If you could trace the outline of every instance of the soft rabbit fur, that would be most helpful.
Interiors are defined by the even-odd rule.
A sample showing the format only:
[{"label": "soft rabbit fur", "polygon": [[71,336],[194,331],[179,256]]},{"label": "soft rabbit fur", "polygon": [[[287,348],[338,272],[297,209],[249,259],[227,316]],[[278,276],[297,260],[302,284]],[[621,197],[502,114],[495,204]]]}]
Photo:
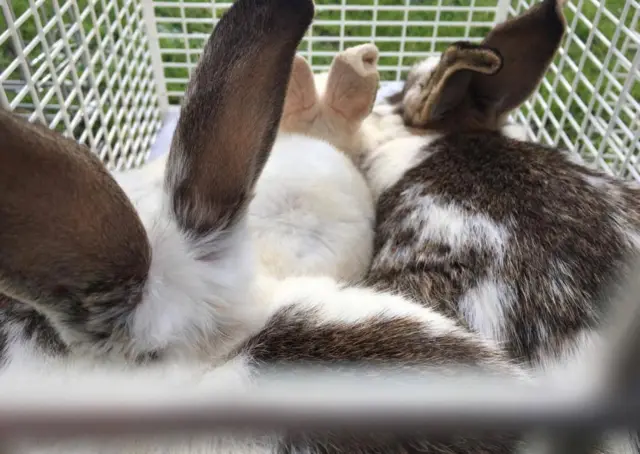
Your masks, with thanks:
[{"label": "soft rabbit fur", "polygon": [[472,329],[505,345],[512,358],[541,367],[565,360],[584,345],[597,339],[596,331],[609,304],[608,295],[640,248],[640,209],[638,188],[581,165],[568,152],[505,137],[499,130],[509,112],[520,105],[536,87],[555,54],[566,29],[561,2],[545,0],[521,16],[496,27],[479,46],[460,41],[446,50],[433,70],[409,78],[403,92],[402,113],[405,124],[429,133],[386,143],[368,157],[368,173],[377,202],[377,226],[374,259],[368,280],[378,288],[398,292],[464,321]]},{"label": "soft rabbit fur", "polygon": [[[361,169],[365,171],[375,201],[381,192],[400,178],[407,168],[407,158],[410,162],[415,148],[421,146],[424,142],[423,137],[429,138],[433,135],[433,131],[406,123],[402,115],[404,93],[407,88],[414,85],[417,79],[427,80],[441,59],[437,56],[432,56],[416,64],[409,73],[403,90],[381,99],[374,107],[370,115],[365,118],[360,129],[362,144],[358,161]],[[502,134],[511,138],[524,141],[528,138],[527,128],[519,123],[505,123],[499,128]]]},{"label": "soft rabbit fur", "polygon": [[[296,276],[328,276],[343,281],[355,281],[364,277],[370,264],[373,246],[374,209],[372,196],[364,178],[352,161],[361,153],[363,140],[360,125],[371,110],[376,95],[378,80],[377,63],[378,51],[374,45],[363,45],[345,50],[336,56],[328,73],[315,76],[320,83],[317,88],[310,67],[303,57],[295,56],[279,132],[264,170],[258,180],[254,198],[249,205],[248,226],[253,238],[261,272],[276,278]],[[161,203],[161,186],[167,159],[163,156],[141,169],[114,173],[115,178],[132,201],[137,211],[142,213],[155,212]]]},{"label": "soft rabbit fur", "polygon": [[249,209],[249,224],[264,271],[278,278],[293,276],[328,276],[344,281],[355,281],[363,277],[369,268],[373,246],[374,208],[370,191],[364,178],[354,163],[363,151],[362,121],[369,114],[375,100],[378,82],[377,62],[378,52],[375,46],[368,44],[347,49],[336,56],[328,73],[315,76],[303,56],[295,56],[278,137],[256,188],[256,196]]},{"label": "soft rabbit fur", "polygon": [[[25,390],[22,385],[44,374],[67,387],[90,368],[113,367],[128,371],[133,381],[165,375],[170,385],[189,386],[221,382],[247,387],[263,367],[294,362],[300,365],[348,361],[371,362],[393,368],[436,366],[453,372],[461,364],[500,374],[523,376],[494,345],[461,328],[446,317],[403,298],[367,289],[344,287],[327,278],[301,278],[264,284],[256,280],[246,219],[249,200],[275,138],[296,47],[314,16],[311,0],[238,0],[219,21],[191,78],[169,156],[162,205],[139,216],[124,193],[94,155],[78,144],[0,110],[0,309],[1,389]],[[250,453],[481,452],[512,453],[518,443],[513,433],[433,439],[418,436],[398,438],[380,433],[366,437],[278,434],[263,439],[219,438],[182,440],[175,444],[148,442],[117,446],[119,442],[61,445],[16,443],[17,452],[148,453],[170,452],[191,453],[231,452]]]}]

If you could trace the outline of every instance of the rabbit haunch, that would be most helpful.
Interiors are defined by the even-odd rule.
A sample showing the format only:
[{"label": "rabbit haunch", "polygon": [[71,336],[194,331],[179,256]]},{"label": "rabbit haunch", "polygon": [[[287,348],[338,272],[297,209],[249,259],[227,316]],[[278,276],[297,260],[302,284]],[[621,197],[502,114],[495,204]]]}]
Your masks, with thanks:
[{"label": "rabbit haunch", "polygon": [[[246,223],[249,200],[272,147],[277,132],[295,51],[313,17],[313,4],[307,0],[237,0],[219,21],[191,78],[168,159],[163,200],[143,215],[155,211],[155,221],[145,226],[121,189],[89,151],[52,131],[31,125],[6,112],[0,112],[0,136],[10,138],[0,143],[0,292],[3,296],[0,311],[3,363],[0,376],[5,392],[11,383],[28,393],[23,384],[45,375],[67,386],[93,370],[123,369],[134,381],[160,375],[172,386],[207,386],[220,380],[246,384],[265,367],[291,362],[303,365],[335,363],[343,361],[380,364],[391,368],[435,366],[452,372],[462,365],[523,378],[523,373],[508,363],[499,349],[438,313],[397,296],[368,289],[341,286],[328,278],[260,279],[252,267],[251,238]],[[73,445],[14,441],[17,452],[179,452],[326,452],[347,453],[420,451],[435,454],[449,451],[511,453],[518,443],[513,433],[428,440],[419,435],[400,438],[381,434],[358,437],[338,434],[276,434],[266,439],[220,438],[203,441],[185,440],[174,445],[153,441],[148,446],[139,440],[121,449],[101,439]]]},{"label": "rabbit haunch", "polygon": [[610,296],[640,247],[640,208],[637,187],[583,166],[570,153],[508,137],[500,131],[507,115],[531,94],[546,70],[564,35],[565,22],[559,2],[545,0],[524,14],[494,28],[480,45],[458,42],[445,51],[437,64],[417,66],[406,82],[398,112],[406,126],[422,130],[422,136],[389,141],[372,152],[364,164],[377,202],[377,224],[374,258],[368,281],[378,288],[399,292],[463,321],[470,328],[505,345],[513,358],[542,366],[564,361],[584,344],[598,340],[597,329],[605,319]]}]

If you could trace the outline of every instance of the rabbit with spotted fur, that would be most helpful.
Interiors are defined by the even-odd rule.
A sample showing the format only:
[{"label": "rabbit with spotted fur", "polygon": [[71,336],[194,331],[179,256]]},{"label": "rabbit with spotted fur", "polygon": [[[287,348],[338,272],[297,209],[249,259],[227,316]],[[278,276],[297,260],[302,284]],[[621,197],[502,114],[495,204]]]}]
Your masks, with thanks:
[{"label": "rabbit with spotted fur", "polygon": [[508,114],[525,100],[537,86],[560,44],[566,30],[561,1],[545,0],[518,17],[496,26],[480,45],[463,42],[452,44],[437,62],[413,70],[394,106],[406,126],[422,130],[421,135],[390,140],[371,152],[364,165],[378,206],[374,260],[367,281],[382,290],[398,292],[460,320],[473,330],[506,346],[511,358],[539,368],[561,367],[587,345],[599,342],[599,329],[610,305],[609,296],[639,251],[640,216],[639,191],[636,184],[623,182],[585,166],[569,152],[513,138],[500,131]]},{"label": "rabbit with spotted fur", "polygon": [[[238,0],[219,21],[191,78],[168,159],[161,203],[154,208],[138,212],[96,156],[75,142],[0,110],[0,305],[0,382],[4,390],[28,391],[24,384],[44,376],[67,387],[92,374],[97,380],[96,393],[118,392],[109,386],[112,370],[121,371],[125,380],[138,385],[160,378],[171,386],[248,386],[267,367],[280,364],[317,365],[343,361],[378,364],[401,369],[437,366],[453,373],[459,365],[474,366],[489,372],[524,378],[524,372],[511,364],[494,344],[468,331],[441,314],[398,296],[369,289],[340,285],[328,278],[259,279],[253,262],[252,243],[247,224],[247,211],[256,182],[274,143],[296,48],[313,18],[313,3],[309,0]],[[518,434],[504,433],[438,438],[417,434],[401,437],[380,433],[372,435],[276,433],[266,437],[183,437],[171,444],[164,441],[84,440],[73,443],[40,443],[36,440],[12,440],[16,453],[224,453],[278,453],[471,452],[513,453],[520,443]]]}]

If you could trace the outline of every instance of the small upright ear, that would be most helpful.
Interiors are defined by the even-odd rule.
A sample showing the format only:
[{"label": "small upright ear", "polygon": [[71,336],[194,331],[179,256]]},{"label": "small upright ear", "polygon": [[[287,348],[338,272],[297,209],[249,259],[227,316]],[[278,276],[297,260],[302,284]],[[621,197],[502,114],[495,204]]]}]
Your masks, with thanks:
[{"label": "small upright ear", "polygon": [[[468,43],[460,42],[452,45],[443,53],[438,64],[429,78],[424,82],[417,82],[414,86],[416,93],[424,94],[424,96],[411,96],[405,95],[405,115],[417,114],[419,118],[425,118],[431,121],[440,121],[450,112],[458,108],[469,93],[469,85],[474,74],[496,74],[500,69],[502,62],[499,54],[491,49]],[[414,89],[413,87],[408,90],[408,95]]]},{"label": "small upright ear", "polygon": [[347,49],[336,56],[333,61],[329,73],[326,90],[324,94],[324,104],[329,107],[350,122],[361,122],[370,113],[375,100],[378,87],[379,79],[377,64],[379,53],[377,47],[372,44],[364,44]]},{"label": "small upright ear", "polygon": [[484,46],[496,49],[502,57],[503,67],[499,73],[491,76],[476,75],[473,80],[471,89],[477,99],[492,109],[498,117],[503,116],[523,103],[537,87],[553,59],[560,45],[566,29],[566,21],[562,9],[566,0],[543,0],[518,17],[498,25],[488,35],[482,43]]},{"label": "small upright ear", "polygon": [[318,103],[318,97],[313,74],[311,68],[306,60],[301,55],[296,55],[294,60],[287,92],[284,104],[284,109],[280,127],[284,131],[292,132],[299,131],[301,127],[300,125],[313,120],[318,114],[320,107]]},{"label": "small upright ear", "polygon": [[65,138],[44,127],[33,124],[0,109],[0,246],[0,293],[35,307],[50,318],[58,328],[66,328],[84,340],[104,340],[125,326],[128,314],[140,300],[150,264],[151,253],[145,230],[128,199],[95,155],[74,141]]},{"label": "small upright ear", "polygon": [[522,15],[495,27],[480,45],[460,42],[454,44],[444,52],[438,65],[429,78],[408,88],[403,101],[403,114],[407,125],[445,130],[476,129],[498,129],[502,123],[504,116],[524,102],[536,88],[552,60],[563,38],[566,24],[562,11],[563,0],[543,0]]},{"label": "small upright ear", "polygon": [[448,114],[459,111],[469,96],[470,85],[474,74],[495,74],[500,70],[502,63],[501,57],[495,50],[465,42],[459,42],[451,45],[442,55],[438,64],[431,72],[416,75],[405,92],[403,109],[406,122],[414,126],[419,126],[437,123],[445,119]]},{"label": "small upright ear", "polygon": [[219,21],[205,47],[199,63],[191,77],[171,147],[165,183],[171,202],[170,207],[180,229],[191,238],[197,239],[231,227],[243,214],[251,197],[254,185],[270,153],[282,114],[284,100],[296,50],[313,17],[314,7],[312,0],[237,0]]}]

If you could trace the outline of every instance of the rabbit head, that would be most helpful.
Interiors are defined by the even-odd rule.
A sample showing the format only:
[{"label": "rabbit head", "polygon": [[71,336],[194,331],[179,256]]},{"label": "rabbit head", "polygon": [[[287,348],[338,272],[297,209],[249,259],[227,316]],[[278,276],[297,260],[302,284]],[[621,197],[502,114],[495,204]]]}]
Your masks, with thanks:
[{"label": "rabbit head", "polygon": [[291,78],[285,102],[281,128],[283,132],[304,134],[327,141],[353,158],[357,158],[362,150],[364,140],[361,130],[362,123],[373,107],[378,87],[379,77],[377,69],[378,49],[374,44],[366,44],[349,48],[335,56],[328,73],[314,75],[308,62],[301,56],[295,56]]},{"label": "rabbit head", "polygon": [[519,17],[496,26],[479,45],[466,42],[455,42],[445,50],[435,66],[432,62],[416,69],[408,78],[403,94],[402,112],[405,123],[409,126],[445,132],[488,130],[497,130],[503,125],[507,115],[527,99],[536,88],[556,53],[566,29],[566,23],[562,10],[563,1],[545,0],[531,8]]},{"label": "rabbit head", "polygon": [[0,112],[0,281],[0,292],[18,305],[29,307],[43,314],[69,348],[98,354],[113,353],[130,358],[153,356],[182,347],[202,345],[210,336],[225,334],[239,307],[247,314],[253,273],[244,216],[256,181],[267,158],[277,132],[295,51],[312,19],[314,8],[311,0],[238,0],[218,23],[189,82],[166,168],[163,205],[155,217],[144,226],[128,199],[97,158],[85,148],[42,127],[31,124],[7,112]]}]

